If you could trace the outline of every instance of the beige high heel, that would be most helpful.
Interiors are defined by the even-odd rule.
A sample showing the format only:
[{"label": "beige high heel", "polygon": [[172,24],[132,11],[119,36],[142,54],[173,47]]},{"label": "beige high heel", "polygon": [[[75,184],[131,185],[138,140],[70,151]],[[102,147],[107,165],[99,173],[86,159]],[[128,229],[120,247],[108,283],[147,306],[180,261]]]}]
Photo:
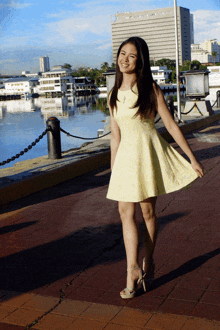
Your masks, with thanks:
[{"label": "beige high heel", "polygon": [[145,274],[142,269],[138,266],[136,267],[131,269],[127,269],[127,271],[135,270],[136,269],[140,269],[140,274],[138,279],[136,280],[134,284],[134,288],[128,287],[126,287],[123,291],[126,293],[120,293],[121,298],[124,299],[130,299],[135,297],[138,288],[138,284],[141,283],[145,292],[146,292],[145,278]]}]

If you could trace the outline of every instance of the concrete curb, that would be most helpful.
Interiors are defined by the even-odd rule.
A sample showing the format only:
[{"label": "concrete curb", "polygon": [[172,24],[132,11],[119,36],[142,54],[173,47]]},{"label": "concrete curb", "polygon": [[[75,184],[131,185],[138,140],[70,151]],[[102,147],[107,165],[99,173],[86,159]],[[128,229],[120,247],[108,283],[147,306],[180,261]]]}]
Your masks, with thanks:
[{"label": "concrete curb", "polygon": [[58,184],[89,172],[98,168],[102,166],[110,163],[110,151],[106,151],[77,161],[71,164],[65,165],[61,167],[32,177],[9,185],[0,189],[0,206],[16,200],[27,196]]},{"label": "concrete curb", "polygon": [[[0,205],[3,205],[27,196],[45,189],[87,173],[91,171],[99,168],[105,165],[110,164],[110,150],[101,152],[96,155],[90,156],[67,165],[62,166],[56,169],[52,170],[46,172],[18,182],[10,184],[4,187],[0,188]],[[190,123],[182,124],[180,126],[181,131],[185,134],[192,131],[208,126],[216,121],[220,120],[220,112],[211,116],[200,119]],[[163,138],[168,141],[168,142],[172,140],[172,136],[166,131],[160,133]]]}]

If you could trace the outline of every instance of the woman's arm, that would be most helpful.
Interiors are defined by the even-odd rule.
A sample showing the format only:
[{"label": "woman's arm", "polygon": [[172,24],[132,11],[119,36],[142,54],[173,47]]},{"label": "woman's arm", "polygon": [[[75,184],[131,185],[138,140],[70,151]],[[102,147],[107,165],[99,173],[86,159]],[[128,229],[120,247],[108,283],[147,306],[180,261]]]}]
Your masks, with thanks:
[{"label": "woman's arm", "polygon": [[113,115],[113,112],[109,105],[111,124],[111,140],[110,144],[111,148],[111,170],[112,170],[114,163],[117,152],[120,142],[121,138],[120,131],[119,127]]},{"label": "woman's arm", "polygon": [[162,119],[167,130],[181,148],[184,152],[189,158],[193,169],[194,169],[201,178],[204,174],[202,165],[198,162],[189,145],[177,124],[176,124],[167,107],[162,91],[160,89],[156,91],[157,99],[157,110]]}]

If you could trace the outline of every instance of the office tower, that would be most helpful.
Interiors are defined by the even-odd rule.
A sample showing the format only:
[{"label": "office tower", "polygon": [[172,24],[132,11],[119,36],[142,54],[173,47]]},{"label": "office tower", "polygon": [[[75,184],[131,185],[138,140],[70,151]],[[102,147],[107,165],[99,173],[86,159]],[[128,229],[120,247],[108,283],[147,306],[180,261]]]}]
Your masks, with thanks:
[{"label": "office tower", "polygon": [[40,72],[45,72],[50,71],[49,58],[46,54],[45,56],[41,57],[40,58]]},{"label": "office tower", "polygon": [[191,40],[191,44],[194,44],[194,18],[193,14],[190,14],[190,30]]},{"label": "office tower", "polygon": [[[158,60],[164,58],[174,60],[176,59],[175,25],[174,16],[174,9],[170,7],[161,9],[142,11],[130,13],[118,13],[112,17],[112,21],[111,26],[112,32],[113,60],[116,61],[117,50],[121,43],[126,39],[132,36],[138,36],[143,38],[148,44],[151,60]],[[190,47],[191,43],[191,35],[190,26],[191,18],[189,9],[177,7],[178,44],[179,58],[180,65],[186,60],[191,60],[191,51]]]}]

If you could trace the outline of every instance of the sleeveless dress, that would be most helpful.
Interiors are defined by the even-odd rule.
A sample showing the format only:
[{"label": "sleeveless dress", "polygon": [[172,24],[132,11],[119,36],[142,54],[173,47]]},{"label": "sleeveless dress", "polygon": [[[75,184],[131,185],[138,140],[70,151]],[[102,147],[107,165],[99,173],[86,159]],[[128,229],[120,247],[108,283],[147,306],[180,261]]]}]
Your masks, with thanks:
[{"label": "sleeveless dress", "polygon": [[114,163],[112,171],[107,194],[107,198],[112,200],[128,202],[139,202],[151,197],[179,190],[193,181],[198,177],[197,173],[193,170],[190,163],[183,157],[168,143],[164,140],[155,128],[154,119],[148,119],[141,121],[139,116],[133,117],[139,108],[132,108],[137,99],[137,95],[132,90],[124,91],[118,91],[117,112],[114,108],[114,117],[120,129],[121,139]]}]

